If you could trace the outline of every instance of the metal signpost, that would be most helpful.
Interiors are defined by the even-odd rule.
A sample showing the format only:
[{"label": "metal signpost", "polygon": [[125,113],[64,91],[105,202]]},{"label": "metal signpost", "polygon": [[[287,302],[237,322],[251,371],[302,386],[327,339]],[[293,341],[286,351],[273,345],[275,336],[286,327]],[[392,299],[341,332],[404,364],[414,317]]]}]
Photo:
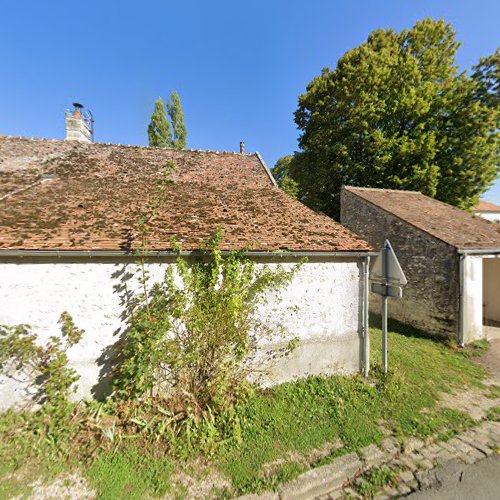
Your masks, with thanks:
[{"label": "metal signpost", "polygon": [[371,291],[382,296],[382,349],[383,371],[387,373],[387,304],[388,298],[402,298],[402,289],[400,285],[406,285],[407,281],[392,247],[389,241],[386,240],[377,257],[371,270],[371,278],[372,280]]}]

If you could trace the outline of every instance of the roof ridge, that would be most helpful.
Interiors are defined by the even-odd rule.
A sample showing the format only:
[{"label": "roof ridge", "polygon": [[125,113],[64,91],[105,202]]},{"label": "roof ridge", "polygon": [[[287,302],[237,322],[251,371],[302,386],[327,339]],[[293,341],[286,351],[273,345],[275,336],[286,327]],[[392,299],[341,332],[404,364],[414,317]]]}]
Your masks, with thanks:
[{"label": "roof ridge", "polygon": [[344,185],[341,187],[347,190],[380,191],[400,192],[411,193],[420,194],[424,196],[427,196],[420,191],[412,190],[397,189],[385,188],[380,188],[366,187],[358,186]]},{"label": "roof ridge", "polygon": [[28,140],[46,142],[71,144],[78,145],[76,144],[105,146],[115,146],[127,148],[132,148],[153,150],[176,151],[195,152],[221,154],[228,154],[240,156],[254,156],[258,154],[257,152],[251,153],[242,153],[234,151],[225,151],[205,149],[187,148],[179,149],[164,147],[156,147],[140,145],[123,144],[119,143],[103,142],[90,142],[68,141],[64,139],[45,138],[41,137],[17,136],[0,134],[0,139],[9,139]]}]

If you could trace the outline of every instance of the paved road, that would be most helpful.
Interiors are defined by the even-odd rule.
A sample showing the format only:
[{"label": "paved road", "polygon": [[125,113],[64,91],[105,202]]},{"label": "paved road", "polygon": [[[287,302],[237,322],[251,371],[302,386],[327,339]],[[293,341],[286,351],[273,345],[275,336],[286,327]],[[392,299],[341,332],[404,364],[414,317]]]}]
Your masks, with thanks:
[{"label": "paved road", "polygon": [[466,465],[451,461],[443,467],[432,472],[435,485],[429,488],[421,490],[406,497],[411,499],[440,500],[496,500],[500,499],[500,455],[494,455],[480,461],[472,465]]}]

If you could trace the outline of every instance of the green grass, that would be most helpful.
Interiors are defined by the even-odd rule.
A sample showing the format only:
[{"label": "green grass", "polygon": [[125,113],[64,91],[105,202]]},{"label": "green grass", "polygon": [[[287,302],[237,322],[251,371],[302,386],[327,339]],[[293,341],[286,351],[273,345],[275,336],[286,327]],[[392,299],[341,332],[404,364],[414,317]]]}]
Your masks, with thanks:
[{"label": "green grass", "polygon": [[488,350],[489,346],[489,341],[486,339],[481,339],[475,341],[468,344],[460,350],[461,355],[465,357],[471,358],[478,357]]},{"label": "green grass", "polygon": [[[371,383],[367,383],[362,377],[314,377],[279,386],[251,400],[240,410],[243,415],[243,447],[220,456],[220,467],[231,479],[238,493],[262,490],[280,483],[277,479],[263,473],[264,465],[280,458],[290,456],[296,458],[285,462],[286,471],[274,470],[274,476],[285,475],[289,480],[306,467],[308,454],[325,443],[340,438],[344,445],[341,454],[374,443],[379,443],[383,436],[379,423],[400,435],[412,435],[423,437],[434,433],[446,439],[474,423],[466,414],[448,409],[436,409],[439,392],[471,386],[479,386],[486,373],[482,368],[440,342],[424,337],[416,330],[392,323],[392,328],[399,330],[389,334],[389,374],[385,375],[380,372],[381,331],[375,328],[371,330],[373,371]],[[329,461],[327,456],[321,463]]]},{"label": "green grass", "polygon": [[[467,415],[454,410],[437,407],[438,393],[471,386],[482,387],[485,370],[455,349],[426,337],[416,330],[390,322],[392,331],[389,335],[389,374],[382,374],[380,370],[381,331],[376,328],[371,329],[372,373],[368,381],[361,377],[313,377],[281,385],[251,397],[236,410],[241,426],[241,446],[235,448],[234,443],[220,446],[213,459],[214,464],[233,484],[233,493],[237,494],[278,488],[281,483],[294,478],[307,468],[327,463],[334,457],[382,440],[385,430],[404,436],[412,435],[422,437],[432,434],[446,439],[474,423]],[[153,443],[150,449],[139,451],[130,445],[115,452],[100,452],[91,464],[77,464],[102,499],[121,498],[130,499],[171,494],[177,490],[170,490],[171,476],[180,464],[156,451]],[[52,477],[46,473],[57,460],[41,459],[33,465],[33,453],[29,443],[24,443],[25,449],[8,447],[2,433],[2,422],[0,418],[0,452],[2,456],[0,498],[10,498],[18,487],[25,487],[36,476]],[[342,447],[319,455],[314,451],[341,439]],[[497,409],[489,413],[489,418],[499,418]],[[228,492],[221,491],[219,496],[228,496]]]},{"label": "green grass", "polygon": [[392,323],[392,329],[398,328],[398,333],[389,333],[389,362],[390,372],[386,375],[380,373],[381,355],[381,331],[375,328],[371,330],[373,368],[371,382],[367,383],[362,377],[313,377],[290,384],[283,384],[249,402],[243,410],[246,426],[243,431],[243,447],[226,454],[221,460],[221,468],[232,480],[238,493],[264,489],[276,481],[262,474],[263,465],[281,457],[298,455],[297,466],[287,479],[296,475],[304,468],[309,453],[323,444],[340,438],[344,444],[343,452],[358,449],[371,443],[379,443],[383,436],[379,423],[400,435],[427,436],[434,433],[445,440],[473,423],[470,417],[459,411],[435,408],[439,393],[469,386],[482,386],[481,382],[485,375],[483,368],[441,343],[421,335],[419,331]]},{"label": "green grass", "polygon": [[92,486],[98,491],[100,499],[104,500],[125,499],[130,500],[143,498],[149,496],[164,496],[169,489],[173,466],[171,460],[164,456],[157,456],[153,453],[139,452],[132,447],[128,447],[118,452],[108,452],[101,454],[88,470],[86,474]]},{"label": "green grass", "polygon": [[498,385],[493,384],[487,386],[487,390],[486,395],[489,399],[495,399],[500,398],[500,386]]},{"label": "green grass", "polygon": [[26,414],[10,410],[0,415],[0,500],[16,497],[27,498],[32,490],[31,483],[38,478],[44,481],[50,481],[67,469],[66,464],[45,442],[36,441],[31,434],[18,432],[26,424]]},{"label": "green grass", "polygon": [[499,406],[491,408],[491,409],[487,411],[486,418],[487,420],[500,422],[500,406]]}]

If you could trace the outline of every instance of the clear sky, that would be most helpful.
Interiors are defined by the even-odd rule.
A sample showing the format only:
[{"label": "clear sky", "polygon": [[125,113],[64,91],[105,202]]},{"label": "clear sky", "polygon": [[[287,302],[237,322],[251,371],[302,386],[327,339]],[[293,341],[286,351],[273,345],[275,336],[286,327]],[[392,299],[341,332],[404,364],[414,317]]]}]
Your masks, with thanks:
[{"label": "clear sky", "polygon": [[[342,53],[359,44],[376,28],[393,28],[400,30],[427,16],[444,19],[452,23],[462,44],[457,60],[464,70],[476,63],[480,56],[491,54],[500,43],[500,2],[496,0],[361,0],[354,1],[314,0],[136,1],[0,0],[0,134],[54,138],[64,138],[64,109],[76,100],[88,106],[94,114],[97,142],[147,145],[146,130],[155,99],[160,95],[166,98],[174,88],[181,95],[188,132],[188,148],[237,151],[241,140],[245,140],[248,151],[259,151],[271,167],[278,157],[296,150],[298,133],[293,120],[298,95],[304,91],[307,84],[325,66],[334,67]],[[500,185],[499,181],[484,198],[500,204]]]}]

